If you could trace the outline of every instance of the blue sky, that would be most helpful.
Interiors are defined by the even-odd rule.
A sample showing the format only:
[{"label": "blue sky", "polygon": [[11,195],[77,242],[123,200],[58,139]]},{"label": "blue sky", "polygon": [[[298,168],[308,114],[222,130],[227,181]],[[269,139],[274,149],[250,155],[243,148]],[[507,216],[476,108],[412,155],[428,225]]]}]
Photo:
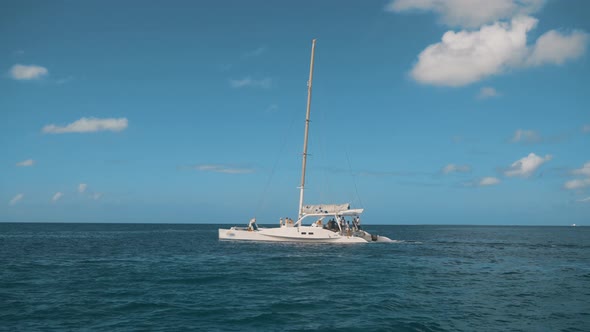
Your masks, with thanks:
[{"label": "blue sky", "polygon": [[588,224],[590,217],[590,66],[588,51],[590,27],[590,5],[587,1],[499,0],[397,0],[393,1],[171,1],[167,3],[146,1],[2,1],[0,16],[0,221],[243,223],[255,215],[261,223],[276,223],[280,217],[296,216],[311,39],[317,37],[306,203],[350,203],[365,208],[365,224],[500,224],[551,225]]}]

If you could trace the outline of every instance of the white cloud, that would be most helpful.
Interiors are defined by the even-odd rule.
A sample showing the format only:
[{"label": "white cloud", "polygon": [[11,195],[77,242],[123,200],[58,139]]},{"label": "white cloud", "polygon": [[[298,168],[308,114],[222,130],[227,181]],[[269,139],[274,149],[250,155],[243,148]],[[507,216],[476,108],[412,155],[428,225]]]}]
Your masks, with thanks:
[{"label": "white cloud", "polygon": [[73,80],[75,78],[72,76],[67,76],[69,77],[65,77],[57,80],[54,82],[59,85],[65,84]]},{"label": "white cloud", "polygon": [[503,19],[508,19],[518,15],[528,15],[540,10],[546,0],[394,0],[386,6],[385,10],[394,12],[415,11],[431,11],[440,15],[442,23],[451,26],[459,26],[472,28]]},{"label": "white cloud", "polygon": [[471,171],[471,167],[468,165],[463,165],[447,164],[442,170],[442,171],[444,174],[448,174],[456,172],[461,173],[467,173]]},{"label": "white cloud", "polygon": [[520,129],[516,130],[511,140],[514,143],[520,142],[527,143],[536,143],[541,141],[542,139],[539,133],[533,130],[529,130]]},{"label": "white cloud", "polygon": [[249,51],[243,54],[243,57],[256,57],[261,55],[267,51],[267,48],[263,46],[261,46],[254,50]]},{"label": "white cloud", "polygon": [[103,195],[102,193],[93,193],[90,197],[95,200],[99,200]]},{"label": "white cloud", "polygon": [[15,196],[9,201],[9,206],[10,204],[12,206],[16,204],[24,198],[24,194],[20,193]]},{"label": "white cloud", "polygon": [[418,56],[418,60],[410,72],[411,77],[417,81],[426,84],[457,87],[473,83],[493,75],[497,75],[513,68],[519,68],[549,64],[561,64],[568,60],[577,58],[585,53],[589,35],[580,31],[575,31],[568,35],[564,35],[552,30],[541,36],[533,46],[527,46],[527,33],[535,27],[538,20],[532,17],[524,16],[516,16],[509,22],[496,22],[492,24],[483,26],[478,30],[446,31],[440,42],[427,46]]},{"label": "white cloud", "polygon": [[590,186],[590,178],[585,178],[587,179],[576,179],[568,181],[564,184],[564,188],[571,190],[576,189],[584,188],[585,187]]},{"label": "white cloud", "polygon": [[584,125],[582,128],[582,131],[586,133],[589,133],[590,131],[590,124],[586,124],[588,125]]},{"label": "white cloud", "polygon": [[466,187],[480,187],[496,185],[496,184],[500,183],[500,179],[499,179],[495,177],[485,177],[471,181],[463,183],[462,185]]},{"label": "white cloud", "polygon": [[448,31],[443,36],[441,42],[429,46],[419,54],[417,62],[411,72],[411,76],[416,80],[422,83],[444,86],[463,86],[480,80],[488,76],[500,73],[509,67],[518,65],[526,54],[526,34],[537,24],[537,20],[531,17],[516,17],[509,23],[500,22],[485,26],[476,31]]},{"label": "white cloud", "polygon": [[249,168],[243,168],[229,167],[225,165],[205,164],[203,165],[198,165],[194,166],[194,169],[201,171],[205,171],[221,173],[232,174],[245,174],[254,172],[254,170]]},{"label": "white cloud", "polygon": [[27,159],[29,160],[26,160],[16,163],[16,166],[21,167],[29,167],[34,165],[35,163],[35,161],[31,159]]},{"label": "white cloud", "polygon": [[51,200],[53,201],[51,202],[57,202],[63,195],[64,194],[60,192],[56,192],[53,196]]},{"label": "white cloud", "polygon": [[539,37],[536,42],[529,57],[526,61],[526,65],[533,66],[537,66],[549,63],[560,65],[564,63],[565,61],[577,58],[584,54],[585,52],[588,39],[588,34],[582,31],[574,31],[566,35],[560,33],[555,30],[551,30]]},{"label": "white cloud", "polygon": [[80,183],[78,187],[78,192],[80,193],[84,193],[87,189],[87,184],[83,183]]},{"label": "white cloud", "polygon": [[584,188],[590,186],[590,161],[587,161],[581,168],[572,170],[570,174],[585,176],[585,178],[571,180],[564,183],[564,188],[569,190],[578,189]]},{"label": "white cloud", "polygon": [[541,165],[548,161],[552,159],[552,155],[547,155],[544,157],[540,157],[533,153],[530,153],[529,155],[518,160],[511,164],[511,165],[504,173],[504,175],[510,177],[517,176],[524,177],[528,177],[534,173]]},{"label": "white cloud", "polygon": [[481,179],[480,179],[478,183],[478,186],[489,186],[498,184],[501,181],[497,178],[493,177],[485,177]]},{"label": "white cloud", "polygon": [[12,67],[10,71],[10,75],[13,79],[18,80],[30,80],[39,79],[48,74],[48,70],[45,67],[33,65],[23,65],[17,64]]},{"label": "white cloud", "polygon": [[584,175],[590,177],[590,161],[588,161],[581,167],[583,168],[573,170],[572,173],[573,174],[580,175]]},{"label": "white cloud", "polygon": [[477,96],[478,99],[486,99],[500,96],[501,95],[495,88],[491,87],[482,87],[479,92]]},{"label": "white cloud", "polygon": [[272,79],[270,78],[265,78],[258,80],[253,79],[250,77],[246,77],[242,79],[230,79],[230,83],[231,87],[235,88],[252,87],[256,87],[268,89],[272,86]]},{"label": "white cloud", "polygon": [[581,203],[588,202],[590,203],[590,197],[585,197],[587,198],[579,199],[578,198],[577,202],[583,202]]},{"label": "white cloud", "polygon": [[125,118],[106,118],[102,119],[96,118],[86,118],[84,117],[76,121],[65,126],[59,126],[52,124],[44,126],[41,132],[51,134],[74,133],[85,133],[103,131],[109,131],[118,132],[126,129],[128,125],[128,120]]}]

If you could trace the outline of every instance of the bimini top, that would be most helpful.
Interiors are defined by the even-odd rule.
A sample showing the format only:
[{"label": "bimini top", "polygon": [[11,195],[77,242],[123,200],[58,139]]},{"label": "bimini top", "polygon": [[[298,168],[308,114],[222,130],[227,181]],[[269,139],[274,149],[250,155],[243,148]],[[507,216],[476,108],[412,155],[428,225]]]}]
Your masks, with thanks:
[{"label": "bimini top", "polygon": [[332,215],[349,216],[358,215],[362,213],[364,209],[350,209],[350,203],[344,204],[329,204],[311,205],[307,205],[303,206],[301,211],[303,215]]}]

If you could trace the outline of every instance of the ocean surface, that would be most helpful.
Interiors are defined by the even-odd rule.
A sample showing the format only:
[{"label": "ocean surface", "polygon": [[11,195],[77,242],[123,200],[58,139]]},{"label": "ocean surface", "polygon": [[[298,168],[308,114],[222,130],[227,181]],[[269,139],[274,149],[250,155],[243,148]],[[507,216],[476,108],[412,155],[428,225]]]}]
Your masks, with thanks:
[{"label": "ocean surface", "polygon": [[221,242],[217,240],[217,225],[131,224],[28,224],[0,223],[0,331],[309,331],[590,331],[590,227],[386,226],[364,226],[368,231],[391,237],[399,242],[361,245],[291,244]]}]

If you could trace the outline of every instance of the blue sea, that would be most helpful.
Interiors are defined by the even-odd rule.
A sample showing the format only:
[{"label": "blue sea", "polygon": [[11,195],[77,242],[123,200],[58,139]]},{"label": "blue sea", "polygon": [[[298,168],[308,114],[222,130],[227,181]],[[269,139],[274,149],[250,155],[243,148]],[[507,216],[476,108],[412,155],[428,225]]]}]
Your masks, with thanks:
[{"label": "blue sea", "polygon": [[364,226],[367,230],[396,239],[397,243],[378,243],[363,245],[290,244],[221,242],[216,238],[219,225],[131,224],[92,224],[0,223],[0,330],[5,331],[396,331],[590,331],[590,227],[386,226]]}]

